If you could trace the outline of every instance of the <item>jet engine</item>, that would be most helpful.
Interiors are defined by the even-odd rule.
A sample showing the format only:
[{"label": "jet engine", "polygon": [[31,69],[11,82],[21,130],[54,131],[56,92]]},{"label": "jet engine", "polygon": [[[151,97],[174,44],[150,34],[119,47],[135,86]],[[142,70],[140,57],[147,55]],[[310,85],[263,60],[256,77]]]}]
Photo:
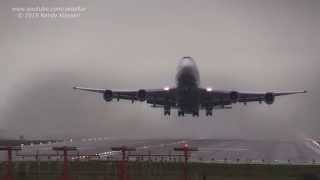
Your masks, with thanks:
[{"label": "jet engine", "polygon": [[238,102],[239,98],[239,93],[235,91],[231,91],[233,92],[230,92],[230,99],[232,103],[234,103]]},{"label": "jet engine", "polygon": [[103,94],[103,96],[104,100],[108,102],[111,101],[112,101],[113,97],[113,92],[110,90],[106,90]]},{"label": "jet engine", "polygon": [[143,89],[140,89],[137,93],[137,98],[141,101],[145,101],[147,96],[147,91]]},{"label": "jet engine", "polygon": [[265,96],[264,100],[266,104],[270,105],[274,103],[275,97],[273,93],[269,92],[265,94]]}]

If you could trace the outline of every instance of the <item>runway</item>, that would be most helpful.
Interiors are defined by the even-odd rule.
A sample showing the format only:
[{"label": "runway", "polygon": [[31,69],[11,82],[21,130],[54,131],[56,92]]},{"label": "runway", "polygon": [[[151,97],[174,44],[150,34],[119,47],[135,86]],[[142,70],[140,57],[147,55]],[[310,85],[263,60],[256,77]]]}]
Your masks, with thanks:
[{"label": "runway", "polygon": [[[320,163],[320,145],[312,139],[308,139],[292,141],[270,140],[252,140],[230,139],[165,139],[143,140],[130,140],[101,137],[97,137],[93,138],[69,139],[63,142],[35,145],[24,146],[20,154],[34,154],[38,151],[41,154],[50,154],[54,153],[51,149],[56,146],[76,146],[81,154],[98,154],[101,159],[120,159],[120,153],[111,151],[111,147],[118,146],[126,146],[136,148],[136,151],[129,154],[144,154],[179,154],[179,152],[174,152],[173,147],[181,147],[185,144],[187,144],[191,147],[197,147],[198,151],[191,153],[190,161],[229,163],[269,163],[276,164],[280,163],[305,164]],[[152,161],[169,160],[166,158],[162,159],[158,158],[153,158]],[[16,157],[15,155],[14,160],[22,160],[21,157]],[[32,158],[25,157],[23,160],[31,160]],[[48,157],[44,156],[39,159],[44,160]],[[2,160],[4,160],[4,155],[2,152]],[[130,158],[130,160],[134,160],[134,158]],[[182,160],[178,158],[174,160]]]}]

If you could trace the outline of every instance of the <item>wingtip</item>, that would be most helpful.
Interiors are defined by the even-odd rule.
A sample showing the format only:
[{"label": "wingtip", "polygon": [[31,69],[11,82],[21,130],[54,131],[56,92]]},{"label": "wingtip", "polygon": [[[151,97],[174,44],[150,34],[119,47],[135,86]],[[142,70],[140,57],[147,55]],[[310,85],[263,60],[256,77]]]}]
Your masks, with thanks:
[{"label": "wingtip", "polygon": [[75,90],[78,88],[75,86],[71,87]]},{"label": "wingtip", "polygon": [[303,93],[308,93],[308,91],[306,90],[304,90]]}]

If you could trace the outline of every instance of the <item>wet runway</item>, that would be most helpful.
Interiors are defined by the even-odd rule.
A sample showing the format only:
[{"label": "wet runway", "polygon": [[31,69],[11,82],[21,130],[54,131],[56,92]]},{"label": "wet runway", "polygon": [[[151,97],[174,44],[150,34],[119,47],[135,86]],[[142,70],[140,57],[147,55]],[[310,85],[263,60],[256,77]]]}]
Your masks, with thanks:
[{"label": "wet runway", "polygon": [[[136,151],[130,153],[135,155],[142,154],[165,154],[170,155],[179,154],[179,152],[174,152],[173,147],[181,147],[185,144],[187,144],[191,147],[197,147],[199,151],[192,152],[190,160],[193,161],[212,162],[231,163],[297,163],[310,164],[315,163],[320,164],[320,145],[312,139],[308,139],[293,141],[267,140],[246,140],[228,139],[224,140],[220,139],[198,139],[194,140],[186,139],[167,139],[145,140],[132,140],[116,139],[104,137],[97,137],[95,138],[69,139],[63,142],[47,144],[24,146],[20,154],[34,154],[38,151],[41,154],[53,154],[52,147],[57,146],[73,146],[77,147],[81,154],[98,154],[101,159],[119,159],[121,154],[118,152],[111,151],[111,147],[118,146],[126,146],[136,148]],[[161,159],[154,157],[152,160],[170,160],[167,157]],[[16,160],[22,160],[21,157],[15,157]],[[172,158],[171,160],[182,160],[177,157],[176,159]],[[44,160],[48,158],[44,156],[40,158]],[[2,160],[5,158],[4,154],[2,152]],[[25,157],[24,160],[33,159]],[[130,160],[135,160],[133,156]],[[144,160],[148,160],[147,156]]]}]

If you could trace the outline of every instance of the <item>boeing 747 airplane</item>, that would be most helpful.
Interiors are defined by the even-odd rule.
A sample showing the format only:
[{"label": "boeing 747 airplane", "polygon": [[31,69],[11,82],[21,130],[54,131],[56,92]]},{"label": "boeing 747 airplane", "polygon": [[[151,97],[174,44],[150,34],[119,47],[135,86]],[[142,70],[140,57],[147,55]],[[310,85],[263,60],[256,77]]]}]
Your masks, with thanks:
[{"label": "boeing 747 airplane", "polygon": [[307,91],[276,92],[252,93],[229,90],[217,90],[210,88],[204,88],[200,86],[200,78],[198,69],[195,62],[192,57],[187,56],[181,59],[178,65],[176,79],[176,87],[167,87],[160,89],[143,89],[132,91],[122,91],[106,89],[98,89],[82,87],[74,87],[74,89],[98,93],[103,95],[104,100],[108,102],[114,99],[118,101],[121,99],[128,100],[134,103],[134,101],[145,101],[153,107],[159,107],[164,109],[164,115],[171,115],[171,109],[178,109],[178,116],[183,116],[186,114],[191,114],[194,116],[199,116],[199,110],[204,109],[206,113],[206,116],[212,116],[212,111],[215,109],[230,109],[232,104],[239,103],[248,104],[246,103],[256,101],[260,103],[263,101],[270,105],[274,103],[275,97],[280,96],[302,93],[306,93]]}]

